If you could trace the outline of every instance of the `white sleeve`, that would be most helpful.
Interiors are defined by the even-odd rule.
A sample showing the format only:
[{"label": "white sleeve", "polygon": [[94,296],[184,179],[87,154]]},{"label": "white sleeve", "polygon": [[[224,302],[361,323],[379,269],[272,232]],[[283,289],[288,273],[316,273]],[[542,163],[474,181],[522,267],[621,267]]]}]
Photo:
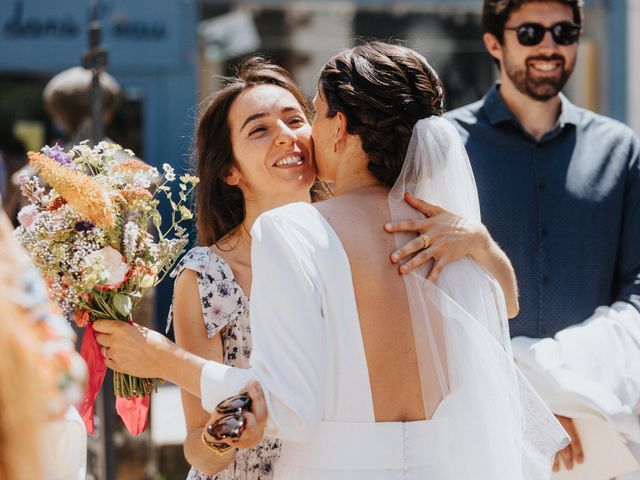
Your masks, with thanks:
[{"label": "white sleeve", "polygon": [[262,215],[252,229],[252,267],[253,273],[250,310],[253,348],[248,371],[210,362],[206,365],[201,376],[202,404],[209,411],[221,400],[238,392],[252,379],[258,379],[264,392],[269,414],[266,434],[291,441],[304,441],[322,418],[327,350],[325,324],[322,315],[320,282],[312,258],[313,250],[302,228],[286,216]]},{"label": "white sleeve", "polygon": [[609,307],[605,305],[597,307],[593,315],[584,322],[569,327],[557,333],[554,338],[536,339],[517,337],[512,340],[516,362],[554,413],[570,417],[597,415],[604,417],[620,432],[631,438],[640,438],[640,426],[637,413],[640,408],[640,314],[634,306],[625,302],[616,302]]}]

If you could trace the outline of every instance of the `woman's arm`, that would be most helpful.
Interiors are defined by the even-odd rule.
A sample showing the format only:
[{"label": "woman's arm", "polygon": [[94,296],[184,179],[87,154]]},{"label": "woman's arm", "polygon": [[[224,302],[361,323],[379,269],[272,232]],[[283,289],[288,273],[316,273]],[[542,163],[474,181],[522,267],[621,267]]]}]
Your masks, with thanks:
[{"label": "woman's arm", "polygon": [[202,370],[206,360],[181,348],[160,333],[137,324],[129,324],[121,321],[105,320],[96,320],[91,324],[96,332],[97,343],[107,348],[106,366],[113,370],[142,378],[161,378],[177,385],[196,396],[200,396],[200,379]]},{"label": "woman's arm", "polygon": [[[515,317],[519,312],[517,285],[515,273],[508,258],[493,239],[483,224],[469,221],[438,207],[418,199],[409,193],[405,193],[405,199],[409,205],[427,216],[423,219],[385,223],[384,229],[389,233],[402,232],[416,232],[427,235],[430,243],[428,248],[425,248],[425,241],[422,235],[406,244],[391,254],[391,262],[400,264],[399,270],[403,275],[432,259],[434,264],[428,278],[431,282],[435,282],[443,268],[449,263],[468,255],[485,268],[499,283],[504,293],[509,318]],[[404,263],[410,255],[415,255]]]},{"label": "woman's arm", "polygon": [[[177,345],[205,360],[223,362],[223,350],[221,336],[219,332],[213,338],[208,338],[200,300],[200,294],[197,283],[197,274],[194,270],[185,269],[175,282],[173,308],[174,331]],[[189,464],[201,472],[209,476],[213,475],[225,469],[234,458],[236,449],[232,449],[221,455],[216,455],[203,444],[201,436],[210,415],[202,408],[200,398],[183,389],[181,392],[183,408],[188,433],[184,443],[184,454]]]},{"label": "woman's arm", "polygon": [[[201,397],[201,372],[207,360],[183,349],[159,333],[136,324],[130,324],[108,320],[98,320],[93,323],[99,344],[108,348],[108,358],[105,362],[109,368],[143,378],[161,378],[179,386],[194,397]],[[262,440],[267,418],[267,409],[262,391],[258,383],[254,382],[248,389],[249,394],[252,399],[252,412],[245,413],[246,426],[241,440],[234,445],[238,448],[253,448]],[[207,419],[207,424],[214,421],[221,416],[214,411]],[[200,438],[195,434],[191,436],[201,442]]]},{"label": "woman's arm", "polygon": [[93,322],[94,328],[98,333],[96,338],[99,344],[108,348],[106,364],[109,368],[141,377],[155,377],[162,378],[180,386],[187,431],[187,436],[184,443],[184,452],[186,460],[199,471],[210,476],[226,468],[235,455],[235,448],[221,456],[216,455],[202,444],[201,434],[211,415],[202,408],[200,400],[200,378],[203,367],[209,359],[221,363],[223,359],[221,338],[219,332],[214,338],[208,338],[200,302],[196,271],[185,269],[175,282],[174,291],[173,312],[174,328],[177,345],[159,333],[134,324],[104,320]]}]

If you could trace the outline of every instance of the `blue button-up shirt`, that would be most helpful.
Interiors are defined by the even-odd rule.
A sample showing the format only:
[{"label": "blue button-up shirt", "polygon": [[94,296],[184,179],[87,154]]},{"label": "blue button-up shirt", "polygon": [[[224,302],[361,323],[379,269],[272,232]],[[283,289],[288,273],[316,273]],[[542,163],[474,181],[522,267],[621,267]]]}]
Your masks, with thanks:
[{"label": "blue button-up shirt", "polygon": [[598,305],[608,305],[618,300],[629,302],[640,310],[640,140],[630,129],[621,123],[578,107],[561,95],[561,114],[554,128],[537,141],[524,130],[501,98],[498,85],[492,88],[482,100],[448,113],[446,117],[456,125],[468,151],[478,188],[483,222],[512,261],[518,280],[520,295],[520,313],[510,324],[512,336],[546,337],[588,318]]}]

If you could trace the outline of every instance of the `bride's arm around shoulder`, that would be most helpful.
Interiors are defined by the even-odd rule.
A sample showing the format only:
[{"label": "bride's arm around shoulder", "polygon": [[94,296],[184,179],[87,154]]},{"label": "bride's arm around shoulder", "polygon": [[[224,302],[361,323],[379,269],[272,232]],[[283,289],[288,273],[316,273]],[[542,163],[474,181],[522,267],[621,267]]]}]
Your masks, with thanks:
[{"label": "bride's arm around shoulder", "polygon": [[210,362],[203,369],[201,385],[203,406],[210,410],[221,400],[241,390],[252,380],[257,380],[263,389],[268,411],[266,434],[291,441],[305,441],[322,419],[327,359],[325,322],[322,313],[322,287],[314,256],[318,249],[323,248],[322,233],[317,221],[317,212],[309,205],[293,204],[261,215],[252,227],[252,281],[250,310],[253,347],[249,371],[234,369]]},{"label": "bride's arm around shoulder", "polygon": [[265,215],[254,226],[252,252],[253,276],[251,299],[251,319],[254,338],[254,351],[251,358],[251,365],[257,372],[264,391],[269,413],[267,433],[276,433],[282,438],[301,441],[309,435],[322,418],[327,361],[326,324],[322,314],[322,281],[316,263],[318,251],[325,248],[322,225],[316,210],[308,204],[293,204],[280,211]]}]

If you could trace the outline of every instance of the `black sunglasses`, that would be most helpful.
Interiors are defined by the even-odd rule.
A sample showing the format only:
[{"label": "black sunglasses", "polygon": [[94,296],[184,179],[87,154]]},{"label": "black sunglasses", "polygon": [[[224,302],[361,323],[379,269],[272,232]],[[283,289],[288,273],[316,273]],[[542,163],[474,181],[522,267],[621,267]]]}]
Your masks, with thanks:
[{"label": "black sunglasses", "polygon": [[557,23],[549,27],[536,23],[524,23],[516,27],[505,27],[505,30],[511,30],[516,32],[519,43],[524,46],[534,46],[539,44],[543,39],[547,31],[551,32],[552,37],[555,43],[559,45],[572,45],[578,41],[581,31],[581,26],[565,21]]},{"label": "black sunglasses", "polygon": [[216,406],[216,411],[224,415],[212,423],[207,425],[207,433],[219,442],[229,438],[235,440],[240,437],[245,427],[245,421],[243,415],[243,411],[250,411],[251,407],[251,400],[247,393],[243,393],[224,400]]}]

